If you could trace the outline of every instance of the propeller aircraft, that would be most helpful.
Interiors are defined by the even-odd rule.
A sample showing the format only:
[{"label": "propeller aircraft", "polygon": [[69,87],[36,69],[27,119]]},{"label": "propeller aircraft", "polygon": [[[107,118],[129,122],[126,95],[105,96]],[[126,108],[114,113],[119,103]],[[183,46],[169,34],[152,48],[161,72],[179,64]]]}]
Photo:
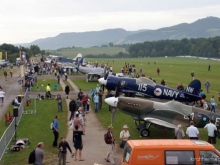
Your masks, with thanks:
[{"label": "propeller aircraft", "polygon": [[164,103],[157,102],[144,99],[127,97],[117,97],[117,93],[115,97],[105,98],[105,102],[113,108],[112,115],[113,119],[115,114],[115,109],[117,108],[124,113],[125,113],[141,120],[146,121],[140,127],[140,135],[143,137],[149,137],[150,133],[149,129],[152,123],[153,124],[168,128],[172,128],[172,129],[176,128],[179,123],[183,126],[189,126],[189,121],[194,121],[195,126],[199,128],[203,128],[209,121],[209,119],[213,119],[217,128],[220,128],[220,115],[206,110],[191,106],[183,104],[174,100]]},{"label": "propeller aircraft", "polygon": [[174,100],[188,103],[197,101],[201,99],[200,95],[199,97],[199,92],[201,88],[201,82],[198,80],[194,80],[190,83],[186,89],[181,91],[157,84],[153,81],[150,79],[145,77],[135,78],[118,77],[114,76],[109,76],[106,78],[100,78],[99,80],[100,84],[105,85],[105,87],[109,90],[115,90],[117,87],[121,93],[122,92],[126,94],[126,96],[134,96],[136,92],[137,93],[140,93],[144,95],[162,99]]}]

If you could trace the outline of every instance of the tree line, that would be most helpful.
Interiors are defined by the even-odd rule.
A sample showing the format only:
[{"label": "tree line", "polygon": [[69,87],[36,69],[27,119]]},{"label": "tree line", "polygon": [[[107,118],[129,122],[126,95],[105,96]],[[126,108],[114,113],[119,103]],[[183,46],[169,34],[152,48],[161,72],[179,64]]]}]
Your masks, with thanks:
[{"label": "tree line", "polygon": [[6,55],[5,55],[7,51],[8,60],[11,61],[15,61],[17,57],[18,58],[20,57],[20,53],[18,52],[22,51],[25,52],[27,60],[28,59],[30,59],[28,58],[37,54],[45,54],[45,50],[41,50],[37,45],[31,45],[30,48],[19,46],[20,47],[16,46],[12,45],[13,44],[9,44],[3,43],[5,44],[0,45],[0,52],[2,52],[2,57],[3,55],[2,59],[6,59]]},{"label": "tree line", "polygon": [[164,40],[149,42],[139,43],[131,45],[128,50],[131,57],[153,57],[170,56],[174,56],[187,55],[211,58],[212,57],[219,57],[220,53],[220,37],[216,37],[212,38],[204,38],[192,39],[194,38],[189,39],[185,38],[181,40]]}]

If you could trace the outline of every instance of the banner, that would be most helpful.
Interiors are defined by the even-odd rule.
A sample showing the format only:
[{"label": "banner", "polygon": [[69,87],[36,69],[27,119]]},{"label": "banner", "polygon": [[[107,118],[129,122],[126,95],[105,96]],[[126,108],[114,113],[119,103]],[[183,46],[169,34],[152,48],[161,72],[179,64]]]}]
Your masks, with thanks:
[{"label": "banner", "polygon": [[0,60],[2,60],[2,52],[0,52]]}]

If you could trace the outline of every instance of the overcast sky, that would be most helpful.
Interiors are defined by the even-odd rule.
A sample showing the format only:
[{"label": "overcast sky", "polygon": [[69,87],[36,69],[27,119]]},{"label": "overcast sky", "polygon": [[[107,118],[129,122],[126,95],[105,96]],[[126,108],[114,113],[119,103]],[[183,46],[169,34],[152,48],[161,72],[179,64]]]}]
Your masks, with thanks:
[{"label": "overcast sky", "polygon": [[123,28],[127,30],[154,29],[170,26],[185,22],[186,23],[191,23],[199,19],[209,16],[215,16],[220,18],[220,0],[1,0],[0,19],[0,43],[9,43],[13,44],[18,43],[25,43],[33,41],[40,38],[53,37],[63,32],[74,32],[95,31],[112,28]]}]

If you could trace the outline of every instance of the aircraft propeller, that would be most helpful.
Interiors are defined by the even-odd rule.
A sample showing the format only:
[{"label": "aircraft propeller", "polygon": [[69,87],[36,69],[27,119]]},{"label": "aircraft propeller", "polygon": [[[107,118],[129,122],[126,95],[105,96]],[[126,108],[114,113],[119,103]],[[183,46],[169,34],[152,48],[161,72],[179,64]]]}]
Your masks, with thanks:
[{"label": "aircraft propeller", "polygon": [[[107,80],[109,74],[109,70],[107,73],[106,68],[105,66],[103,77],[105,81],[106,80]],[[105,85],[105,84],[100,85],[102,86],[102,90],[104,93]]]}]

